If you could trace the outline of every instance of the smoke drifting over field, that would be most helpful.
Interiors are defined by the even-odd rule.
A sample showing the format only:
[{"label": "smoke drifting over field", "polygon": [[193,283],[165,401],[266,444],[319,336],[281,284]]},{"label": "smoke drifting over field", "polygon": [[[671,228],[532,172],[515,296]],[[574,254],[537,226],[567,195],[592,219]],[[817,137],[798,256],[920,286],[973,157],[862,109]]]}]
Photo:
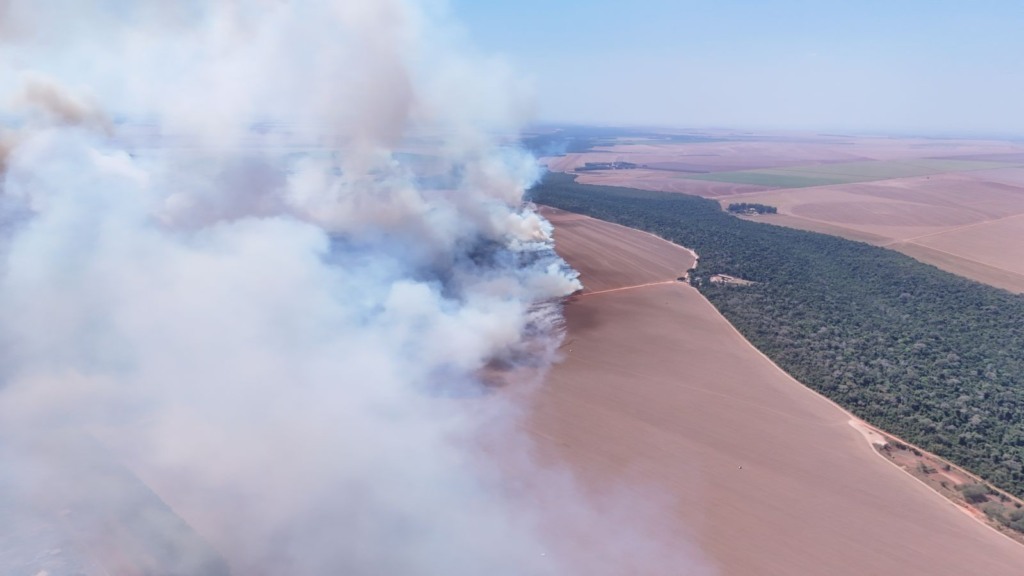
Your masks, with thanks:
[{"label": "smoke drifting over field", "polygon": [[[82,533],[104,534],[136,506],[89,455],[108,451],[144,479],[226,558],[234,574],[624,574],[657,558],[677,574],[686,558],[676,542],[668,552],[621,499],[598,505],[580,495],[563,473],[531,467],[529,448],[515,430],[518,393],[486,394],[476,376],[485,366],[527,364],[542,371],[560,342],[558,299],[580,287],[574,274],[551,250],[550,225],[520,201],[536,174],[533,159],[501,142],[529,112],[525,92],[501,63],[465,56],[440,6],[395,0],[166,2],[0,1],[0,38],[10,58],[0,62],[7,125],[0,137],[3,200],[0,293],[0,432],[9,466],[1,479],[18,497],[19,513],[66,514]],[[205,569],[177,549],[159,560],[167,573],[196,574]],[[499,473],[498,460],[534,479],[529,489]],[[147,123],[109,123],[123,113]],[[554,531],[574,537],[547,541]]]}]

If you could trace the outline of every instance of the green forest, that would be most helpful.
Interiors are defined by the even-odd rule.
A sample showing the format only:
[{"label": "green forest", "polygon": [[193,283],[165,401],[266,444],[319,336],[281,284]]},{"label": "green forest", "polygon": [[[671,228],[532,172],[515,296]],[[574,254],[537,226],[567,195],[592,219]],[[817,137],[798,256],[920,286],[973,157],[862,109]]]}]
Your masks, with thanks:
[{"label": "green forest", "polygon": [[[752,343],[797,379],[834,400],[867,421],[904,438],[974,472],[1017,496],[1024,496],[1024,297],[953,275],[893,251],[836,237],[735,218],[722,210],[717,202],[697,197],[575,183],[573,175],[550,174],[529,193],[533,201],[641,229],[698,251],[700,263],[689,279]],[[708,280],[713,274],[725,274],[756,282],[747,286],[714,284]]]}]

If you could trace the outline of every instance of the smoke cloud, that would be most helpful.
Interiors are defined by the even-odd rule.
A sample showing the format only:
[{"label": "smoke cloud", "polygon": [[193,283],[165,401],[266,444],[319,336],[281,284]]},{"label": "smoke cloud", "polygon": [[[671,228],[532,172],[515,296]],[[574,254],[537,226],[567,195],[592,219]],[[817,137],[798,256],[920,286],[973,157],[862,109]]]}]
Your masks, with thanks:
[{"label": "smoke cloud", "polygon": [[[502,63],[468,55],[441,4],[395,0],[162,2],[2,0],[2,46],[13,57],[0,61],[0,77],[21,79],[7,98],[0,144],[2,237],[0,241],[0,457],[4,459],[0,508],[11,521],[0,535],[14,552],[0,556],[4,573],[315,575],[325,574],[520,575],[688,573],[696,556],[658,534],[657,513],[622,496],[586,497],[565,472],[537,465],[518,425],[520,402],[554,359],[561,337],[560,298],[580,288],[575,274],[552,251],[551,226],[520,199],[537,174],[534,160],[506,142],[529,113],[528,93]],[[513,368],[518,379],[510,391],[488,388],[483,374]]]},{"label": "smoke cloud", "polygon": [[50,79],[30,76],[26,79],[22,92],[18,97],[19,104],[45,116],[47,120],[53,123],[69,126],[83,126],[109,130],[109,120],[93,105],[73,95]]}]

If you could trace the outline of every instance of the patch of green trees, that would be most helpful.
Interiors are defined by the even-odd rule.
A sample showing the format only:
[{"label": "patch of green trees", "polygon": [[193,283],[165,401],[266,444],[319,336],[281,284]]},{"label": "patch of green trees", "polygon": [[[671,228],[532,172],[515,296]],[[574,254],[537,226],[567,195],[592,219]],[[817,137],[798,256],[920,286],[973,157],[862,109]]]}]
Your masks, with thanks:
[{"label": "patch of green trees", "polygon": [[728,211],[733,213],[748,214],[754,213],[759,214],[777,214],[777,208],[773,206],[756,203],[730,203],[728,206]]},{"label": "patch of green trees", "polygon": [[[840,403],[856,415],[956,463],[1017,496],[1024,496],[1024,297],[952,275],[893,251],[832,236],[739,219],[724,212],[716,202],[692,196],[579,184],[569,175],[550,174],[530,192],[533,201],[644,230],[699,252],[699,265],[689,280],[758,348],[800,381]],[[725,286],[708,281],[716,273],[753,280],[750,286]]]}]

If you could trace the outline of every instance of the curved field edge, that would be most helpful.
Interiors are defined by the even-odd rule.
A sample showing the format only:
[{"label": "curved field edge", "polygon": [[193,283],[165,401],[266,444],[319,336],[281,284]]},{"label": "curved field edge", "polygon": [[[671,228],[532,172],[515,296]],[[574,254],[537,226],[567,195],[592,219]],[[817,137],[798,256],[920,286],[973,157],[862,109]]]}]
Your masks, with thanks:
[{"label": "curved field edge", "polygon": [[[640,229],[696,250],[702,257],[689,279],[749,341],[789,374],[871,424],[962,467],[1015,496],[1024,495],[1024,424],[1019,415],[1024,413],[1024,298],[950,274],[893,251],[831,236],[736,219],[723,212],[715,201],[689,196],[574,183],[573,176],[551,174],[531,191],[533,201]],[[720,273],[754,282],[744,286],[713,283],[709,278]],[[1008,524],[1019,522],[1007,516],[997,521]]]}]

